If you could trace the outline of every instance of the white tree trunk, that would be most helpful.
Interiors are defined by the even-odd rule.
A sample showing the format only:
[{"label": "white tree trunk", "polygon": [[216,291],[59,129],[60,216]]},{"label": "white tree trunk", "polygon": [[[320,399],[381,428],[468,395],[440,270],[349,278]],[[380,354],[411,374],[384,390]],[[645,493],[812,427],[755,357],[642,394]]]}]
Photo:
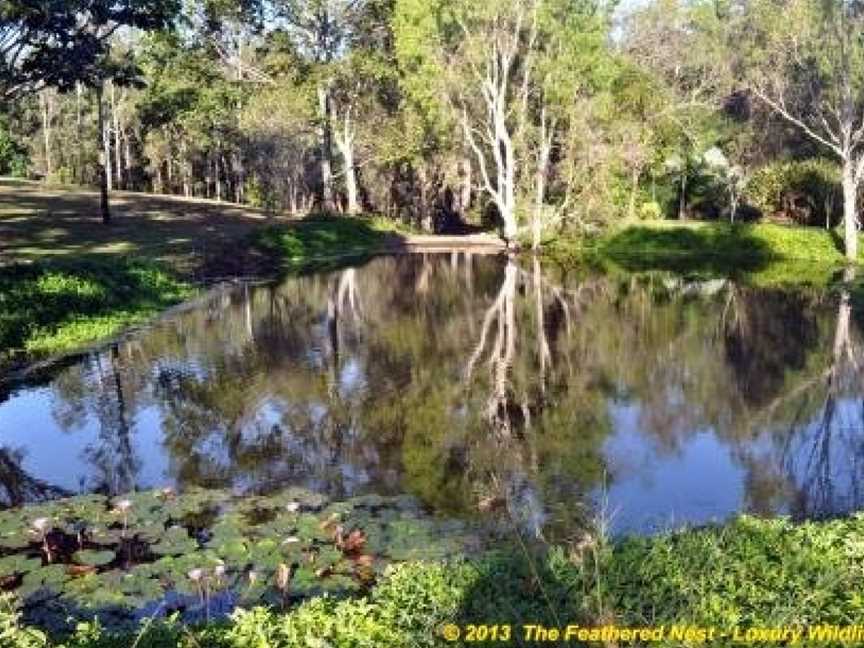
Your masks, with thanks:
[{"label": "white tree trunk", "polygon": [[45,92],[41,92],[39,96],[42,111],[42,123],[45,167],[45,179],[47,180],[53,171],[52,165],[51,148],[51,115],[49,99]]},{"label": "white tree trunk", "polygon": [[115,155],[114,159],[115,165],[115,183],[118,188],[122,188],[122,170],[121,147],[121,137],[120,126],[115,93],[115,85],[112,81],[110,96],[114,141],[114,147]]},{"label": "white tree trunk", "polygon": [[532,249],[536,251],[540,248],[542,230],[543,210],[545,199],[546,184],[553,137],[555,128],[555,120],[547,121],[545,107],[541,113],[540,136],[540,146],[537,156],[537,164],[535,172],[535,197],[534,212],[532,220]]},{"label": "white tree trunk", "polygon": [[472,183],[472,171],[470,158],[465,157],[460,163],[462,176],[462,181],[460,195],[460,211],[463,219],[466,217],[471,205]]},{"label": "white tree trunk", "polygon": [[113,175],[112,170],[113,168],[111,154],[111,148],[110,127],[108,122],[106,119],[103,125],[103,149],[105,160],[104,165],[105,169],[107,188],[110,192],[113,188]]},{"label": "white tree trunk", "polygon": [[844,208],[844,243],[846,258],[851,261],[857,260],[857,196],[858,184],[852,162],[847,160],[843,165],[843,178],[842,182],[843,186]]},{"label": "white tree trunk", "polygon": [[317,89],[319,108],[319,113],[321,122],[318,130],[321,160],[322,202],[322,211],[333,211],[335,207],[335,198],[333,190],[331,156],[331,133],[329,88],[322,82]]},{"label": "white tree trunk", "polygon": [[355,162],[355,134],[351,118],[351,107],[348,107],[343,118],[343,124],[341,132],[337,131],[335,137],[337,146],[343,158],[347,198],[347,211],[350,215],[359,213],[358,196]]},{"label": "white tree trunk", "polygon": [[518,233],[515,195],[516,171],[516,159],[511,129],[507,122],[511,109],[510,84],[519,49],[518,27],[513,34],[509,34],[494,41],[489,49],[484,73],[477,74],[485,109],[482,117],[475,117],[473,123],[468,114],[467,104],[462,106],[462,124],[465,137],[477,160],[484,186],[497,208],[502,222],[502,236],[509,245],[514,241]]}]

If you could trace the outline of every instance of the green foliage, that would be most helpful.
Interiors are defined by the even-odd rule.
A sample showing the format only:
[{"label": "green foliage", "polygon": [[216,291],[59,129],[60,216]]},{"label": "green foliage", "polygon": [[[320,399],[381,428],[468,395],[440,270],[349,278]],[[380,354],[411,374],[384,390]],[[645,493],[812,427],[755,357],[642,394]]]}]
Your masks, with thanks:
[{"label": "green foliage", "polygon": [[639,211],[639,215],[642,220],[657,220],[661,218],[662,214],[662,209],[659,203],[655,201],[648,201],[641,204]]},{"label": "green foliage", "polygon": [[[837,164],[824,159],[811,159],[800,161],[789,161],[770,163],[756,170],[745,187],[744,200],[760,211],[764,217],[787,210],[790,199],[800,196],[806,203],[806,208],[810,213],[810,218],[800,224],[823,225],[827,223],[836,224],[842,215],[842,190],[840,184],[840,170]],[[791,213],[787,217],[797,220],[797,214]]]},{"label": "green foliage", "polygon": [[864,604],[861,574],[863,517],[856,516],[848,520],[794,525],[787,520],[766,521],[743,517],[725,527],[704,529],[648,539],[631,539],[615,547],[603,573],[602,595],[619,616],[633,623],[643,621],[705,624],[726,628],[736,625],[750,626],[834,623],[839,624],[854,623]]},{"label": "green foliage", "polygon": [[641,256],[658,259],[685,255],[695,257],[715,257],[731,264],[757,265],[769,260],[790,259],[821,262],[829,264],[842,262],[842,255],[831,232],[821,229],[812,229],[770,224],[753,224],[701,223],[681,224],[659,223],[654,225],[635,226],[607,234],[597,242],[597,247],[603,254],[614,257]]},{"label": "green foliage", "polygon": [[24,95],[43,85],[52,85],[64,90],[72,89],[77,80],[92,85],[102,78],[109,49],[109,37],[121,27],[155,30],[167,28],[179,10],[179,0],[144,0],[131,4],[114,0],[69,0],[48,5],[17,0],[6,0],[0,6],[0,19],[4,25],[5,43],[10,54],[0,64],[0,94],[5,100]]},{"label": "green foliage", "polygon": [[25,147],[20,144],[12,135],[4,123],[0,120],[0,175],[10,175],[14,177],[26,177],[29,163],[29,158]]},{"label": "green foliage", "polygon": [[147,319],[194,294],[191,286],[180,281],[154,263],[141,260],[109,261],[85,258],[77,261],[42,262],[29,265],[13,265],[0,270],[0,362],[12,360],[17,354],[42,355],[69,350],[96,339],[109,336],[130,325]]},{"label": "green foliage", "polygon": [[757,285],[800,284],[805,283],[824,286],[831,283],[844,259],[835,232],[822,229],[770,224],[674,222],[660,221],[619,228],[591,239],[564,238],[553,241],[545,251],[549,257],[567,265],[586,263],[620,271],[637,272],[649,270],[664,270],[709,276],[734,276]]},{"label": "green foliage", "polygon": [[266,209],[271,212],[276,210],[277,204],[277,199],[274,193],[264,186],[257,176],[253,176],[247,179],[245,191],[247,201],[253,207]]},{"label": "green foliage", "polygon": [[[864,609],[862,573],[864,518],[857,516],[850,519],[797,525],[783,519],[766,521],[744,516],[726,525],[672,533],[651,538],[630,538],[608,545],[591,545],[578,550],[556,547],[543,553],[503,551],[473,558],[434,563],[414,562],[391,567],[369,596],[343,599],[324,596],[312,599],[287,612],[259,607],[237,611],[230,620],[187,629],[173,621],[146,622],[135,635],[112,634],[94,622],[82,624],[61,643],[66,648],[117,648],[132,644],[149,648],[204,645],[219,648],[267,648],[329,646],[334,648],[391,646],[395,648],[449,645],[439,636],[441,624],[511,623],[515,632],[525,623],[598,625],[613,622],[623,626],[693,623],[729,632],[734,627],[855,623]],[[49,642],[40,631],[22,626],[7,596],[6,609],[0,612],[0,636],[8,645],[29,648],[62,645]],[[728,637],[704,645],[728,646]],[[657,646],[679,645],[668,639]]]}]

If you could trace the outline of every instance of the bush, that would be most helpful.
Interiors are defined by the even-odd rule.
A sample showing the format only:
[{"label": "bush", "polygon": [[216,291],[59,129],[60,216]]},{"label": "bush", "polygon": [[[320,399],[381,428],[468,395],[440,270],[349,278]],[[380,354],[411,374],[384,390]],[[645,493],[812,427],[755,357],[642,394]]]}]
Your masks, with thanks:
[{"label": "bush", "polygon": [[26,177],[29,162],[26,150],[21,144],[14,140],[4,126],[0,121],[0,175],[10,175],[16,177]]},{"label": "bush", "polygon": [[743,200],[759,210],[763,217],[779,214],[783,217],[805,225],[832,225],[838,223],[842,214],[842,196],[839,167],[833,162],[821,158],[799,161],[789,161],[769,164],[756,171],[745,188]]},{"label": "bush", "polygon": [[639,216],[641,220],[657,220],[661,218],[663,213],[660,204],[655,201],[649,201],[642,204],[639,210]]}]

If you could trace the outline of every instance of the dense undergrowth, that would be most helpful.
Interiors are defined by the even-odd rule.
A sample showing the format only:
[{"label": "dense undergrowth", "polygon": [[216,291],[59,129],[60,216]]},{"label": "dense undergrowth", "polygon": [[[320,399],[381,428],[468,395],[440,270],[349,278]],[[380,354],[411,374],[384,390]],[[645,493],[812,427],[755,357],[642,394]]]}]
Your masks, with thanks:
[{"label": "dense undergrowth", "polygon": [[[11,608],[0,614],[0,645],[25,648],[62,645],[71,648],[154,648],[211,646],[219,648],[322,647],[420,647],[446,645],[533,645],[523,637],[524,624],[562,627],[571,624],[594,627],[610,624],[624,627],[684,624],[716,629],[716,639],[698,645],[721,646],[735,645],[729,634],[756,627],[793,626],[804,630],[821,624],[854,625],[864,611],[864,516],[848,519],[795,525],[786,520],[760,520],[744,517],[723,526],[672,533],[651,538],[631,538],[606,546],[558,547],[541,554],[524,551],[488,553],[482,557],[434,563],[412,562],[392,567],[368,596],[351,598],[317,597],[289,610],[258,608],[236,611],[230,619],[192,628],[168,621],[145,621],[136,635],[112,635],[90,619],[71,637],[51,639],[37,629],[22,626]],[[448,642],[440,635],[443,624],[454,623],[464,631],[467,624],[510,624],[512,639],[506,642]],[[671,639],[668,634],[659,646],[696,645]]]}]

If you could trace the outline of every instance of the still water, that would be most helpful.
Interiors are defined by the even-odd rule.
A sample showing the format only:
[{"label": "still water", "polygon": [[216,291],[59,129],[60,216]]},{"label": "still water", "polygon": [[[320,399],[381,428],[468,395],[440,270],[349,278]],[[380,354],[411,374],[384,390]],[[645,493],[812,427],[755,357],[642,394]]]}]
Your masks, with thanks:
[{"label": "still water", "polygon": [[126,340],[92,352],[37,383],[14,385],[0,395],[0,501],[7,505],[89,491],[113,494],[142,488],[203,486],[266,494],[294,484],[339,498],[365,494],[412,494],[439,515],[513,525],[549,540],[566,538],[588,521],[603,521],[615,533],[642,533],[723,519],[738,512],[817,517],[844,513],[864,506],[864,388],[861,371],[861,329],[847,296],[838,291],[760,289],[725,280],[690,280],[670,274],[608,275],[544,268],[530,259],[445,254],[380,257],[359,266],[288,279],[276,284],[226,288]]}]

